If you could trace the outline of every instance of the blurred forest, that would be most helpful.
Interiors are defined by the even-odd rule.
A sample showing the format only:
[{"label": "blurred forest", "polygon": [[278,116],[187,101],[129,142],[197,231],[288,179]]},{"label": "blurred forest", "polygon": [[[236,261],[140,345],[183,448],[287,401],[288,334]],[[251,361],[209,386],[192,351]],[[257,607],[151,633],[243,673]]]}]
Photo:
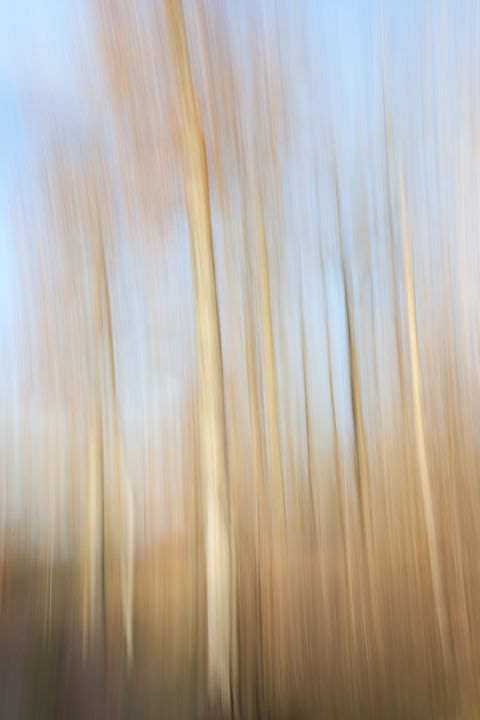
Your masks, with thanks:
[{"label": "blurred forest", "polygon": [[[97,0],[89,6],[91,32],[84,91],[88,127],[51,116],[41,147],[30,154],[30,189],[11,187],[20,301],[15,335],[17,382],[0,420],[0,717],[79,718],[474,718],[480,716],[480,456],[477,435],[480,407],[479,242],[479,20],[470,3],[414,3],[402,14],[377,2],[367,4],[364,36],[358,29],[352,4],[286,3],[276,0]],[[367,60],[356,63],[360,45]]]}]

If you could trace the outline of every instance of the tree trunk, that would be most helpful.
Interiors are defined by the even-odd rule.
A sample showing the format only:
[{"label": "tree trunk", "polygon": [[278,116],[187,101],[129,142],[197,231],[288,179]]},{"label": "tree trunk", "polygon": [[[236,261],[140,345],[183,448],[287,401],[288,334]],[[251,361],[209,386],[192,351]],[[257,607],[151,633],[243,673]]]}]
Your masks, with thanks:
[{"label": "tree trunk", "polygon": [[334,178],[341,268],[347,331],[347,349],[350,384],[350,397],[352,413],[354,441],[354,472],[359,513],[361,539],[360,546],[360,565],[361,607],[363,619],[364,644],[369,682],[372,675],[372,656],[368,630],[368,619],[373,618],[373,625],[378,645],[378,635],[374,609],[372,564],[373,560],[373,531],[371,511],[371,495],[369,483],[369,474],[364,425],[361,401],[355,322],[353,315],[351,274],[346,270],[337,173]]},{"label": "tree trunk", "polygon": [[212,704],[219,703],[222,710],[228,712],[231,702],[231,604],[230,555],[228,525],[228,510],[222,360],[209,197],[208,171],[205,145],[191,75],[183,19],[179,0],[166,0],[167,17],[173,47],[176,78],[184,126],[183,131],[186,181],[186,200],[193,282],[199,371],[199,419],[200,465],[204,496],[204,509],[206,516],[207,617],[208,627],[208,673],[209,699]]},{"label": "tree trunk", "polygon": [[263,340],[265,359],[265,369],[267,412],[267,427],[270,470],[272,485],[273,526],[280,536],[284,535],[286,523],[286,507],[284,481],[282,469],[278,409],[277,386],[273,338],[270,286],[268,271],[268,261],[263,209],[260,189],[256,181],[252,179],[251,181],[255,188],[255,195],[254,200],[256,213],[257,235],[259,246],[260,291]]},{"label": "tree trunk", "polygon": [[407,218],[403,174],[403,170],[400,166],[399,175],[399,189],[402,226],[403,253],[407,310],[407,316],[412,384],[412,398],[413,402],[415,443],[427,536],[429,556],[432,576],[435,607],[445,665],[449,666],[451,658],[451,649],[448,635],[446,602],[441,573],[441,569],[431,483],[427,458],[422,401],[422,386],[420,360],[418,346],[412,260],[410,235]]}]

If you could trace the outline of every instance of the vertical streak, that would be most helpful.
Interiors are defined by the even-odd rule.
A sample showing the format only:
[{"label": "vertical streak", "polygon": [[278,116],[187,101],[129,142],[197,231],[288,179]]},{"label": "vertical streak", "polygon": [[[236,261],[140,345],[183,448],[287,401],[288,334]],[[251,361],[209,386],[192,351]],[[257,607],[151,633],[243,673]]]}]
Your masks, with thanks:
[{"label": "vertical streak", "polygon": [[449,667],[451,656],[451,650],[447,632],[447,617],[446,600],[441,577],[441,569],[431,483],[427,460],[422,401],[422,387],[417,330],[410,233],[407,216],[403,172],[403,168],[400,164],[399,173],[399,189],[402,226],[403,253],[407,310],[411,372],[412,378],[412,393],[414,417],[415,440],[424,512],[433,585],[435,606],[445,666]]},{"label": "vertical streak", "polygon": [[186,180],[186,199],[194,293],[199,369],[200,452],[202,480],[206,497],[206,536],[208,647],[208,681],[210,702],[219,702],[223,710],[232,712],[231,681],[231,636],[232,610],[230,561],[231,553],[229,533],[225,421],[222,358],[210,207],[208,170],[205,144],[193,85],[180,0],[165,0],[166,12],[174,57],[175,72],[183,122],[183,134]]}]

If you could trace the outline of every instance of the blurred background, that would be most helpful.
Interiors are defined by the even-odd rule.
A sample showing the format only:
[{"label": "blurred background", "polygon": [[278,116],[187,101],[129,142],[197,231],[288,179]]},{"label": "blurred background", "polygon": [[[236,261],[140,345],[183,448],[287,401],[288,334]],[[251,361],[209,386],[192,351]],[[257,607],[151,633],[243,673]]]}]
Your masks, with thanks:
[{"label": "blurred background", "polygon": [[476,718],[480,716],[480,452],[477,436],[480,408],[479,232],[480,8],[473,0],[382,1],[282,0],[2,0],[0,11],[0,718],[285,718]]}]

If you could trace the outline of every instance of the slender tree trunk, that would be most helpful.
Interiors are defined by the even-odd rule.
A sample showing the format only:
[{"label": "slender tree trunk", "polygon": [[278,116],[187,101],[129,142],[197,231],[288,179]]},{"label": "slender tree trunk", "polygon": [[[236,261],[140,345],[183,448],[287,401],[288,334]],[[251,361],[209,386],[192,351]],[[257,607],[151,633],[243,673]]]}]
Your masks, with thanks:
[{"label": "slender tree trunk", "polygon": [[96,638],[102,638],[102,653],[105,658],[106,651],[106,598],[105,575],[105,527],[104,442],[102,422],[102,396],[103,390],[100,379],[102,374],[103,350],[102,305],[101,280],[97,258],[97,247],[94,251],[93,284],[93,343],[90,366],[87,415],[88,471],[87,519],[88,525],[88,557],[87,561],[88,573],[88,601],[85,606],[84,617],[88,614],[90,630],[89,644],[92,645]]},{"label": "slender tree trunk", "polygon": [[[97,240],[97,259],[98,267],[97,278],[100,285],[99,291],[103,300],[102,307],[102,335],[106,340],[107,364],[105,370],[108,376],[111,393],[111,429],[112,437],[114,500],[116,519],[116,529],[118,546],[120,558],[120,581],[122,616],[126,645],[128,667],[131,668],[133,657],[133,582],[134,560],[134,504],[132,491],[125,474],[124,459],[120,444],[118,399],[116,377],[110,296],[110,292],[103,239],[101,233]],[[106,387],[103,395],[106,397]]]},{"label": "slender tree trunk", "polygon": [[[252,447],[253,478],[255,503],[255,518],[254,537],[255,547],[254,570],[254,595],[255,623],[253,649],[254,661],[251,673],[254,677],[255,711],[258,718],[262,718],[266,708],[265,663],[264,657],[265,651],[263,639],[264,631],[262,620],[263,574],[264,543],[271,540],[271,525],[269,521],[268,498],[264,460],[262,449],[262,427],[259,400],[261,393],[257,368],[258,354],[256,338],[255,311],[256,284],[252,264],[251,251],[248,240],[247,224],[248,210],[245,193],[246,188],[242,196],[242,224],[245,260],[246,302],[245,323],[246,361]],[[245,172],[242,176],[243,183],[247,187],[248,183]],[[238,163],[242,165],[242,159],[238,152]],[[253,704],[253,699],[248,698]]]},{"label": "slender tree trunk", "polygon": [[231,710],[231,602],[230,555],[228,525],[228,493],[226,465],[226,441],[224,416],[223,373],[209,197],[208,171],[205,145],[191,75],[182,13],[179,0],[166,0],[167,17],[172,41],[177,84],[184,126],[184,147],[186,182],[186,199],[194,293],[199,371],[199,419],[201,475],[205,495],[208,641],[208,680],[210,701],[214,704],[219,703],[223,711]]},{"label": "slender tree trunk", "polygon": [[340,214],[340,207],[337,177],[335,173],[335,187],[338,230],[342,279],[347,329],[348,359],[354,439],[355,461],[355,470],[357,497],[359,505],[362,540],[368,545],[370,540],[368,536],[371,531],[370,495],[368,483],[368,468],[363,416],[361,405],[359,372],[354,322],[350,290],[345,262],[345,254],[343,242],[343,233]]},{"label": "slender tree trunk", "polygon": [[[373,531],[371,515],[371,498],[364,426],[360,392],[360,384],[355,327],[355,321],[352,315],[351,278],[346,269],[337,175],[336,168],[334,177],[341,267],[347,331],[347,347],[354,440],[354,472],[356,484],[356,492],[359,511],[361,540],[360,547],[360,578],[362,601],[361,605],[363,620],[364,642],[369,682],[372,675],[372,663],[371,646],[369,642],[369,629],[367,625],[368,616],[374,614],[373,601],[373,580],[372,576],[373,544]],[[373,617],[374,629],[376,634],[375,616]]]},{"label": "slender tree trunk", "polygon": [[280,446],[280,438],[278,414],[277,383],[274,352],[272,320],[270,286],[268,271],[268,261],[263,209],[259,185],[255,183],[255,195],[254,200],[256,213],[257,235],[259,247],[260,293],[264,352],[265,356],[265,370],[267,409],[267,428],[270,469],[272,485],[272,503],[274,528],[282,534],[285,530],[286,520],[286,507],[284,481],[282,469]]},{"label": "slender tree trunk", "polygon": [[315,542],[318,542],[320,537],[320,525],[318,509],[317,495],[314,484],[313,447],[313,442],[311,424],[310,389],[310,378],[308,370],[308,361],[306,355],[305,320],[302,279],[301,267],[301,263],[299,260],[299,284],[300,306],[301,340],[301,350],[305,423],[308,479],[310,499],[312,510],[313,535]]},{"label": "slender tree trunk", "polygon": [[443,586],[432,490],[427,458],[422,401],[422,385],[417,330],[410,233],[408,223],[404,187],[403,170],[400,166],[399,173],[399,189],[402,226],[403,253],[407,310],[407,316],[412,384],[412,398],[413,402],[415,443],[427,536],[429,556],[432,576],[435,607],[445,665],[449,667],[451,658],[451,650],[447,624],[448,620],[445,593]]},{"label": "slender tree trunk", "polygon": [[89,644],[92,648],[95,638],[102,639],[102,654],[106,650],[106,632],[105,621],[106,615],[105,568],[105,529],[104,506],[103,457],[99,403],[92,397],[89,401],[88,416],[88,470],[89,484],[87,501],[88,505],[88,558],[87,562],[88,572],[88,592]]},{"label": "slender tree trunk", "polygon": [[[353,591],[352,566],[349,516],[346,504],[346,491],[342,486],[342,475],[335,400],[334,396],[333,385],[331,350],[328,301],[324,263],[322,252],[320,248],[321,279],[323,291],[324,316],[327,345],[326,349],[329,381],[329,388],[332,418],[334,449],[334,460],[336,483],[336,490],[338,521],[338,527],[340,534],[340,539],[344,562],[344,576],[345,590],[348,596],[345,609],[345,624],[351,623],[351,631],[353,635],[353,656],[356,657],[358,644],[357,635],[357,625],[355,615],[355,607]],[[347,653],[348,673],[352,672],[351,652]]]}]

